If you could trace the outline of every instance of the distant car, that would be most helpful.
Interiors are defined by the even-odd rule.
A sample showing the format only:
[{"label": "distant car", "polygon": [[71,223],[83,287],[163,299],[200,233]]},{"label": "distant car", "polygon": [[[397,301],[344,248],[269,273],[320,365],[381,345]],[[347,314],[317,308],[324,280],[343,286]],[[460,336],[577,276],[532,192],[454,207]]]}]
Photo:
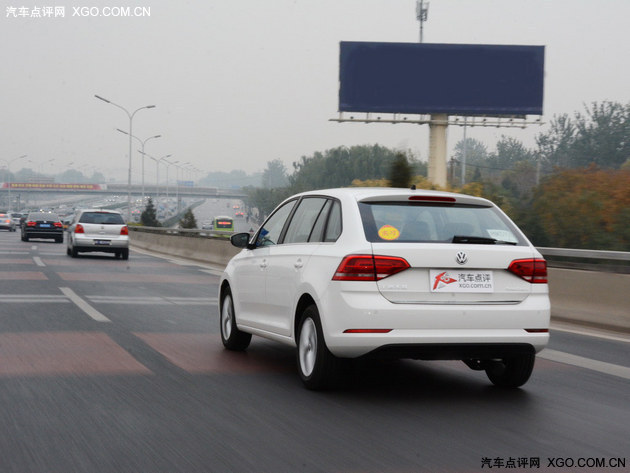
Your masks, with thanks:
[{"label": "distant car", "polygon": [[229,261],[220,280],[218,297],[221,340],[228,350],[245,350],[254,334],[296,347],[298,372],[307,389],[327,387],[339,372],[339,359],[365,357],[434,360],[463,360],[471,369],[485,371],[492,384],[518,388],[530,378],[536,354],[548,344],[550,311],[546,261],[510,219],[494,203],[478,197],[435,191],[399,189],[348,188],[306,192],[287,199],[272,213],[254,235],[239,233],[232,235],[231,243],[242,250]]},{"label": "distant car", "polygon": [[0,213],[0,229],[3,229],[12,232],[16,231],[15,226],[15,224],[12,218],[11,214]]},{"label": "distant car", "polygon": [[235,216],[238,217],[244,217],[244,212],[240,211],[239,211],[235,213]]},{"label": "distant car", "polygon": [[47,239],[54,239],[56,243],[63,243],[63,226],[58,215],[50,212],[29,212],[21,223],[21,237],[22,241],[28,241],[32,238]]},{"label": "distant car", "polygon": [[10,212],[9,214],[14,223],[15,227],[19,227],[21,223],[21,219],[23,216],[23,214],[22,213],[14,212]]},{"label": "distant car", "polygon": [[67,230],[67,254],[72,257],[77,257],[80,252],[100,252],[113,253],[116,258],[129,259],[129,245],[128,228],[121,213],[113,210],[99,210],[85,209],[77,212]]}]

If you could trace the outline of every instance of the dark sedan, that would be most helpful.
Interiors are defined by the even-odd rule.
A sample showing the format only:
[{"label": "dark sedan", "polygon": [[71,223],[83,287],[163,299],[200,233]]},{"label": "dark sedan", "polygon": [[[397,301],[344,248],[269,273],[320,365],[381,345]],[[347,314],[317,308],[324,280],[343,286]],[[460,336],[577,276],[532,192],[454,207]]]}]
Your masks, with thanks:
[{"label": "dark sedan", "polygon": [[32,238],[53,239],[58,243],[63,243],[63,225],[58,215],[46,212],[31,212],[26,217],[22,223],[21,228],[21,237],[22,241],[28,241]]}]

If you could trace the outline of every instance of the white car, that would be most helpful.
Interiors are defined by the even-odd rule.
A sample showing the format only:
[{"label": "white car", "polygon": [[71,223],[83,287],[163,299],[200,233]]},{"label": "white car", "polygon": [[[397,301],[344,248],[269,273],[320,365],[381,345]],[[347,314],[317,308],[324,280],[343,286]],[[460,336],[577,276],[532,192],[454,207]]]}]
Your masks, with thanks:
[{"label": "white car", "polygon": [[72,257],[77,257],[80,252],[100,252],[113,253],[116,258],[129,259],[129,245],[128,228],[121,213],[113,210],[87,209],[77,211],[72,221],[67,228],[67,254]]},{"label": "white car", "polygon": [[226,266],[219,285],[220,330],[225,348],[245,351],[253,334],[297,347],[297,362],[301,378],[308,389],[319,389],[330,385],[338,370],[338,358],[388,357],[430,360],[462,360],[472,369],[485,371],[493,384],[518,388],[530,378],[536,354],[548,344],[550,311],[546,261],[510,219],[490,201],[467,195],[425,190],[382,188],[344,188],[301,193],[282,202],[254,235],[241,233],[231,236],[232,245],[243,248]]}]

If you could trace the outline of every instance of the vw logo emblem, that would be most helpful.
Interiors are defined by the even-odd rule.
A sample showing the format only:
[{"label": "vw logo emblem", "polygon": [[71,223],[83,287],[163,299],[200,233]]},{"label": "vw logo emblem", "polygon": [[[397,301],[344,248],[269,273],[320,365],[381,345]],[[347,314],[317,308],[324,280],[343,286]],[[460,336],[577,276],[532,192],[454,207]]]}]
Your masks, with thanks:
[{"label": "vw logo emblem", "polygon": [[467,263],[468,259],[466,253],[462,252],[458,252],[455,259],[458,264],[463,265]]}]

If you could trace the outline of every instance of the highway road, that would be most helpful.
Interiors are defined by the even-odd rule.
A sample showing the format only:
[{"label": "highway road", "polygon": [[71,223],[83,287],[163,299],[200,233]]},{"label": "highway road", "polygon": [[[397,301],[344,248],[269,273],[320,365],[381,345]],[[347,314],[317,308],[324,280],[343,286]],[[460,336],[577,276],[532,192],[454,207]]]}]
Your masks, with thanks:
[{"label": "highway road", "polygon": [[504,390],[491,386],[484,373],[470,371],[462,362],[425,362],[355,363],[342,384],[330,392],[305,391],[297,374],[293,349],[255,338],[247,354],[224,352],[218,331],[217,268],[132,251],[128,261],[116,260],[110,255],[85,254],[74,260],[65,254],[65,245],[42,241],[20,242],[19,233],[0,232],[0,469],[1,473],[140,472],[300,472],[379,473],[511,471],[630,471],[630,337],[563,327],[552,330],[550,347],[539,355],[532,379],[522,389]]}]

